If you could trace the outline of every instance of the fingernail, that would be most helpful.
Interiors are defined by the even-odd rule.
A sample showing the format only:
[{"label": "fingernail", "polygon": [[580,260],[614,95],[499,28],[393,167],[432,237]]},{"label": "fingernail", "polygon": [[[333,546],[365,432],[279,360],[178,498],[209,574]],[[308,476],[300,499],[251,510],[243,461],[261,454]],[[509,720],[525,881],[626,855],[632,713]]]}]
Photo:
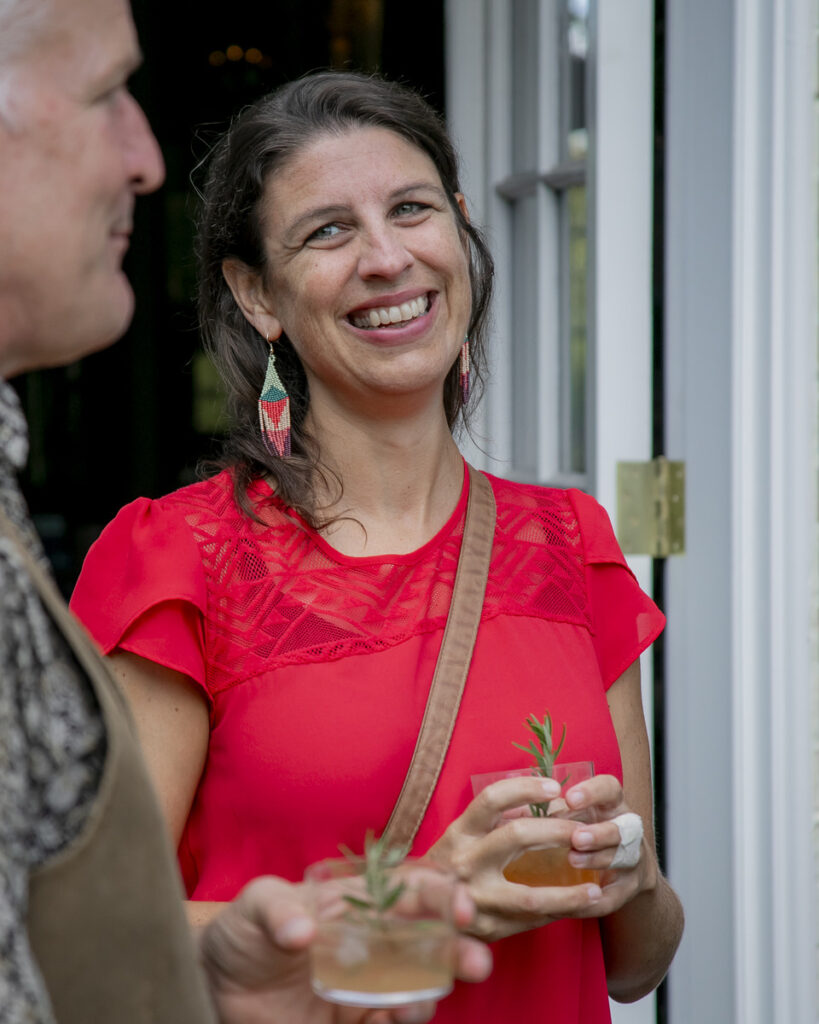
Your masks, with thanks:
[{"label": "fingernail", "polygon": [[593,841],[593,835],[588,831],[583,830],[581,831],[576,831],[573,836],[573,845],[590,845]]},{"label": "fingernail", "polygon": [[598,901],[602,896],[602,891],[600,887],[592,884],[587,887],[587,893],[588,899],[592,902]]},{"label": "fingernail", "polygon": [[549,778],[544,778],[540,780],[543,794],[548,797],[557,797],[560,793],[560,785],[556,780]]},{"label": "fingernail", "polygon": [[584,800],[584,795],[583,791],[574,789],[569,791],[565,798],[570,806],[576,807],[581,805]]},{"label": "fingernail", "polygon": [[309,917],[299,916],[286,921],[275,930],[276,941],[283,947],[299,944],[312,935],[313,929],[313,922]]}]

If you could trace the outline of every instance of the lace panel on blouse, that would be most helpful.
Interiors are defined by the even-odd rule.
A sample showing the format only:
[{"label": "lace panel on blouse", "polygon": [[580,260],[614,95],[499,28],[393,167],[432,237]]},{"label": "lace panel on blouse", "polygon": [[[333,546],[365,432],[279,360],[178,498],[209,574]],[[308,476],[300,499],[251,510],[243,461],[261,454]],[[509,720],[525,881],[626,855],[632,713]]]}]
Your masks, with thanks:
[{"label": "lace panel on blouse", "polygon": [[[205,627],[209,689],[213,694],[255,675],[284,665],[321,662],[383,650],[444,626],[449,607],[463,531],[463,514],[415,556],[352,559],[337,556],[275,499],[257,507],[262,525],[241,514],[233,500],[230,481],[226,474],[161,500],[166,511],[179,507],[199,547],[207,583],[208,603]],[[579,524],[566,493],[495,482],[498,517],[483,619],[503,614],[530,616],[575,623],[590,629]]]}]

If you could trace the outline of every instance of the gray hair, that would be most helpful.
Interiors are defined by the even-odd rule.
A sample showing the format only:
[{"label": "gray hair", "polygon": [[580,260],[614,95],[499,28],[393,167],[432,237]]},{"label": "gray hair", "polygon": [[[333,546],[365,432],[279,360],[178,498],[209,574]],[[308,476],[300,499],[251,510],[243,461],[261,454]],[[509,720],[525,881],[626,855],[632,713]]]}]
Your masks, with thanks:
[{"label": "gray hair", "polygon": [[35,40],[39,38],[45,24],[53,13],[53,0],[0,0],[0,116],[8,114],[13,71],[18,67]]}]

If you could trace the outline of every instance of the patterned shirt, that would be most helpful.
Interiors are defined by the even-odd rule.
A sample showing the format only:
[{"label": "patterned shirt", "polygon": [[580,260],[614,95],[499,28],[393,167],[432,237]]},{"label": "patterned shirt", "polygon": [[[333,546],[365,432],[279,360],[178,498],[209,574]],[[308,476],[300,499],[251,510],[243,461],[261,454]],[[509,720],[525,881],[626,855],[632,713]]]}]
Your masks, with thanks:
[{"label": "patterned shirt", "polygon": [[[106,752],[104,728],[93,691],[43,606],[13,544],[0,530],[0,1024],[53,1024],[55,1016],[28,941],[25,925],[29,874],[69,845],[80,834],[97,791]],[[17,474],[29,454],[26,422],[14,390],[0,378],[0,507],[23,535],[31,553],[44,564],[46,560],[19,488]]]}]

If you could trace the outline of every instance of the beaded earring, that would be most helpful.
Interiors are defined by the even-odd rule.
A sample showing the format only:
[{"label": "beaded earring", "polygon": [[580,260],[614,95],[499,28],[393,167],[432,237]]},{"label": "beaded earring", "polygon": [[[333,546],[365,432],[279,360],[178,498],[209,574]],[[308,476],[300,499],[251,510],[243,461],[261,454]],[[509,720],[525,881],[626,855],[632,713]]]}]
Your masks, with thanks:
[{"label": "beaded earring", "polygon": [[462,399],[462,405],[466,405],[470,397],[471,385],[471,378],[470,355],[469,339],[467,334],[465,338],[460,351],[460,367],[459,376]]},{"label": "beaded earring", "polygon": [[270,454],[282,458],[288,458],[291,453],[290,401],[276,368],[274,353],[274,345],[266,338],[270,348],[265,379],[258,402],[261,431],[263,441]]}]

